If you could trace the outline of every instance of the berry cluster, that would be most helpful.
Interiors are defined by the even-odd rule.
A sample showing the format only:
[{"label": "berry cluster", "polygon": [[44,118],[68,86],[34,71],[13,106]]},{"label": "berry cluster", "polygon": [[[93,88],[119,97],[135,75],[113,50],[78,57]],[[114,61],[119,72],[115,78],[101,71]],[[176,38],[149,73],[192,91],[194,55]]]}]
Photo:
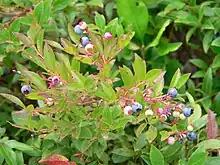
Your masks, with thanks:
[{"label": "berry cluster", "polygon": [[75,33],[81,36],[80,42],[81,40],[81,45],[86,49],[84,50],[88,53],[91,53],[94,47],[91,41],[87,35],[85,35],[89,33],[87,24],[85,22],[81,21],[80,23],[79,21],[79,25],[78,23],[74,28]]},{"label": "berry cluster", "polygon": [[[178,93],[176,89],[174,88],[170,88],[167,93],[167,94],[157,97],[152,97],[151,94],[153,93],[153,89],[149,89],[144,92],[143,95],[144,99],[146,102],[146,107],[145,115],[148,117],[158,117],[161,123],[167,124],[171,126],[175,125],[178,121],[184,120],[188,117],[190,117],[193,113],[193,109],[184,105],[185,104],[180,104],[173,100],[172,99],[176,97],[177,97]],[[190,141],[196,140],[197,136],[197,135],[193,130],[193,125],[188,125],[187,129],[182,131],[176,132],[170,132],[170,136],[167,140],[168,144],[174,144],[176,140],[177,141],[182,142],[186,140],[187,139]],[[142,105],[140,103],[136,102],[132,102],[132,105],[128,105],[124,106],[124,114],[126,115],[130,115],[134,113],[139,112],[143,109],[144,109]],[[159,108],[153,108],[154,104],[158,103],[158,102],[165,106],[163,106]]]}]

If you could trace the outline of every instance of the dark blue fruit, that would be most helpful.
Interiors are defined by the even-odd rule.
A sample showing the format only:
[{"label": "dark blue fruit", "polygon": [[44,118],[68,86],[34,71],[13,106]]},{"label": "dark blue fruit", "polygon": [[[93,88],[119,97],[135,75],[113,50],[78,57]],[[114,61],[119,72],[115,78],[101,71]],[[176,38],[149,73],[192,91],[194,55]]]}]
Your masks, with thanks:
[{"label": "dark blue fruit", "polygon": [[175,98],[176,97],[178,93],[176,89],[174,88],[170,88],[167,93],[167,94],[173,98]]},{"label": "dark blue fruit", "polygon": [[187,138],[189,141],[193,141],[197,139],[197,134],[194,132],[192,131],[187,133]]},{"label": "dark blue fruit", "polygon": [[193,113],[193,109],[188,107],[185,107],[183,110],[183,112],[184,116],[188,117],[192,115]]},{"label": "dark blue fruit", "polygon": [[32,91],[32,87],[31,89],[30,85],[23,85],[21,89],[22,94],[26,94],[24,95],[28,94]]}]

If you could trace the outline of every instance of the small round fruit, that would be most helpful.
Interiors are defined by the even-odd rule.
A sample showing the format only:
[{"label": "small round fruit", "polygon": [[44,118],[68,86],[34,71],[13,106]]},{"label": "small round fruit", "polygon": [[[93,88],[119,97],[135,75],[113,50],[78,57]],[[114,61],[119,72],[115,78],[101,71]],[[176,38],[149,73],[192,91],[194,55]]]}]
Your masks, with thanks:
[{"label": "small round fruit", "polygon": [[83,32],[81,28],[80,29],[80,25],[76,25],[74,28],[74,32],[79,35],[81,35]]},{"label": "small round fruit", "polygon": [[82,21],[79,23],[80,28],[83,30],[85,30],[87,27],[87,23]]},{"label": "small round fruit", "polygon": [[167,140],[167,141],[169,145],[173,145],[175,142],[176,141],[174,137],[172,136],[170,136]]},{"label": "small round fruit", "polygon": [[183,120],[187,119],[186,118],[186,116],[185,115],[181,113],[180,115],[180,119]]},{"label": "small round fruit", "polygon": [[126,106],[124,109],[124,113],[125,115],[129,115],[132,114],[132,107],[130,106]]},{"label": "small round fruit", "polygon": [[178,111],[174,111],[173,113],[173,117],[177,118],[180,117],[180,112]]},{"label": "small round fruit", "polygon": [[85,46],[85,50],[87,53],[91,53],[92,52],[94,48],[93,44],[90,43]]},{"label": "small round fruit", "polygon": [[170,88],[167,93],[170,97],[175,98],[176,97],[178,93],[176,89],[174,88]]},{"label": "small round fruit", "polygon": [[154,114],[152,110],[146,110],[145,113],[146,116],[152,116]]},{"label": "small round fruit", "polygon": [[53,80],[51,80],[53,85],[56,85],[60,83],[60,79],[59,76],[53,76],[52,79]]},{"label": "small round fruit", "polygon": [[85,47],[88,43],[89,45],[89,38],[85,36],[81,38],[81,44]]},{"label": "small round fruit", "polygon": [[112,33],[111,32],[107,32],[104,34],[104,38],[107,40],[110,40],[112,37]]},{"label": "small round fruit", "polygon": [[191,131],[187,133],[187,138],[189,141],[193,141],[197,139],[197,134],[193,131]]},{"label": "small round fruit", "polygon": [[142,110],[142,105],[140,103],[136,102],[134,103],[136,104],[132,105],[132,111],[135,112]]},{"label": "small round fruit", "polygon": [[163,114],[163,115],[160,116],[160,121],[164,122],[165,121],[167,120],[167,116]]},{"label": "small round fruit", "polygon": [[183,109],[183,113],[185,117],[188,117],[192,115],[193,113],[193,109],[188,107],[186,107]]},{"label": "small round fruit", "polygon": [[21,88],[21,92],[26,95],[27,94],[29,94],[32,90],[33,89],[29,86],[31,85],[23,85]]},{"label": "small round fruit", "polygon": [[193,132],[193,128],[194,129],[192,125],[188,125],[187,128],[187,130],[191,132],[192,130]]}]

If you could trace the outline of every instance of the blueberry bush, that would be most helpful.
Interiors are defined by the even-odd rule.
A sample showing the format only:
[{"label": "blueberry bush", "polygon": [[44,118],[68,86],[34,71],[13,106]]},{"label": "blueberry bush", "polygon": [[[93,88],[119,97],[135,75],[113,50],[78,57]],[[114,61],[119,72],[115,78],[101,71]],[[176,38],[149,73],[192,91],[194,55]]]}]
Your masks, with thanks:
[{"label": "blueberry bush", "polygon": [[220,164],[220,141],[218,131],[220,120],[220,90],[219,81],[220,55],[219,49],[220,45],[219,32],[220,28],[219,19],[220,7],[218,1],[172,0],[67,0],[1,0],[0,67],[1,82],[0,93],[1,101],[0,124],[0,164],[7,165],[36,165],[40,164],[51,165],[102,165],[112,164],[145,165],[215,165]]}]

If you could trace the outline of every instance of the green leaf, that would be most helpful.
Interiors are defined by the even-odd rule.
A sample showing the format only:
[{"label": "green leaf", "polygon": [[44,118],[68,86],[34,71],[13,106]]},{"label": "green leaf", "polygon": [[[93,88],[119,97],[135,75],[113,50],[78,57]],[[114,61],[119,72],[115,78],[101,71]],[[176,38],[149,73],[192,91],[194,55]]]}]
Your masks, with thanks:
[{"label": "green leaf", "polygon": [[23,108],[25,108],[25,106],[22,101],[18,98],[12,95],[3,93],[0,93],[0,96],[4,97],[9,100]]},{"label": "green leaf", "polygon": [[194,110],[192,115],[188,118],[188,122],[191,123],[192,123],[199,119],[202,115],[202,110],[199,104],[194,104],[192,105],[191,105],[193,109]]},{"label": "green leaf", "polygon": [[10,140],[6,142],[7,146],[8,146],[13,149],[13,148],[21,151],[29,155],[30,156],[40,156],[41,154],[40,150],[39,150],[28,145],[17,141],[15,140]]},{"label": "green leaf", "polygon": [[149,71],[148,71],[145,78],[146,81],[154,81],[157,77],[158,79],[158,75],[159,77],[162,72],[162,70],[160,69],[153,69]]},{"label": "green leaf", "polygon": [[178,82],[181,77],[181,73],[179,67],[172,78],[172,80],[171,80],[169,88],[173,88],[176,87]]},{"label": "green leaf", "polygon": [[49,70],[50,69],[52,71],[56,70],[56,63],[55,56],[51,47],[46,43],[45,42],[44,49],[44,59],[45,63]]},{"label": "green leaf", "polygon": [[205,152],[196,152],[195,154],[193,153],[190,157],[187,165],[203,165],[205,162],[207,157],[207,153]]},{"label": "green leaf", "polygon": [[215,39],[213,42],[212,40],[211,46],[213,46],[220,47],[220,38]]},{"label": "green leaf", "polygon": [[192,78],[203,78],[205,76],[205,72],[200,70],[200,71],[195,72],[192,76]]},{"label": "green leaf", "polygon": [[203,80],[202,86],[202,90],[208,94],[211,94],[212,93],[213,79],[212,74],[212,70],[213,69],[209,68],[206,73]]},{"label": "green leaf", "polygon": [[22,33],[14,32],[14,34],[26,47],[30,47],[32,44],[31,40],[26,36],[23,34]]},{"label": "green leaf", "polygon": [[61,50],[63,50],[63,47],[58,43],[54,41],[49,40],[45,40],[46,43],[51,46],[55,48],[57,48]]},{"label": "green leaf", "polygon": [[149,143],[152,143],[153,141],[157,136],[157,128],[151,125],[150,126],[147,132],[146,133],[146,137]]},{"label": "green leaf", "polygon": [[163,33],[166,29],[166,28],[171,22],[171,20],[166,20],[159,31],[156,37],[147,47],[147,49],[151,47],[154,47],[158,45],[161,37]]},{"label": "green leaf", "polygon": [[199,59],[191,59],[190,62],[196,66],[202,69],[207,69],[208,67],[208,66],[203,60]]},{"label": "green leaf", "polygon": [[216,157],[208,157],[205,163],[205,165],[215,165],[220,164],[220,157],[218,156]]},{"label": "green leaf", "polygon": [[121,76],[122,76],[122,79],[125,87],[131,87],[135,82],[134,76],[133,75],[130,69],[125,66],[123,68],[119,68]]},{"label": "green leaf", "polygon": [[101,54],[103,54],[103,50],[104,52],[103,48],[103,44],[101,42],[101,38],[93,33],[91,31],[89,35],[95,48],[97,51],[98,52]]},{"label": "green leaf", "polygon": [[95,22],[98,27],[102,30],[104,30],[105,26],[106,23],[105,18],[102,14],[101,16],[97,11],[95,17]]},{"label": "green leaf", "polygon": [[76,47],[74,47],[74,46],[69,40],[62,38],[61,37],[61,42],[64,48],[64,51],[72,55],[78,55],[78,51]]},{"label": "green leaf", "polygon": [[134,154],[133,150],[126,148],[118,148],[120,149],[116,149],[111,152],[114,153],[114,154],[126,157],[133,157],[134,155]]},{"label": "green leaf", "polygon": [[80,41],[80,36],[75,33],[71,24],[69,22],[68,27],[68,32],[71,39],[75,44],[80,45],[81,44]]},{"label": "green leaf", "polygon": [[212,64],[212,68],[215,68],[213,69],[218,68],[220,67],[220,54],[218,55],[216,55],[214,59]]},{"label": "green leaf", "polygon": [[42,80],[42,79],[37,73],[29,71],[25,71],[23,74],[30,80],[30,82],[34,84],[34,86],[35,84],[37,88],[43,91],[45,91],[47,88],[45,81]]},{"label": "green leaf", "polygon": [[162,154],[153,144],[151,144],[150,155],[150,160],[152,165],[164,165],[165,164],[163,155]]},{"label": "green leaf", "polygon": [[164,10],[164,13],[165,15],[169,13],[173,10],[175,9],[178,10],[182,9],[185,5],[185,3],[176,1],[173,2],[168,4]]},{"label": "green leaf", "polygon": [[143,40],[145,34],[147,30],[148,22],[148,11],[146,6],[142,1],[134,0],[128,0],[130,1],[124,0],[117,0],[116,2],[117,10],[119,17],[122,19],[125,26],[132,25],[135,32],[136,37],[137,37],[142,40]]},{"label": "green leaf", "polygon": [[177,89],[180,89],[185,83],[186,85],[186,83],[189,78],[191,74],[190,73],[186,73],[188,74],[185,74],[180,77],[176,86]]},{"label": "green leaf", "polygon": [[15,151],[16,157],[17,165],[24,165],[24,161],[23,154],[21,151]]},{"label": "green leaf", "polygon": [[178,48],[179,50],[179,48],[182,44],[182,42],[178,42],[174,43],[163,43],[159,44],[158,48],[157,46],[157,51],[159,55],[163,56],[168,54],[168,53],[176,51]]},{"label": "green leaf", "polygon": [[72,0],[56,0],[53,7],[54,7],[54,11],[53,9],[54,13],[55,13],[60,10],[64,9],[65,8],[72,2],[74,1]]},{"label": "green leaf", "polygon": [[167,139],[170,135],[169,132],[165,131],[160,131],[161,139],[161,141],[163,141]]},{"label": "green leaf", "polygon": [[93,6],[97,6],[101,8],[103,8],[104,5],[103,4],[102,0],[89,0],[91,1],[87,2],[87,5]]},{"label": "green leaf", "polygon": [[211,44],[214,34],[214,32],[213,31],[209,31],[207,32],[206,32],[204,37],[203,40],[203,48],[205,53],[207,53]]},{"label": "green leaf", "polygon": [[39,51],[39,52],[43,54],[42,50],[43,52],[43,43],[44,33],[44,29],[41,29],[38,34],[37,41],[37,48]]},{"label": "green leaf", "polygon": [[4,144],[0,144],[0,152],[1,154],[4,158],[7,164],[8,165],[18,165],[17,163],[16,156],[15,152],[10,148],[8,147]]},{"label": "green leaf", "polygon": [[135,132],[136,136],[139,137],[142,132],[146,127],[148,125],[146,123],[142,123]]},{"label": "green leaf", "polygon": [[106,95],[108,100],[110,100],[115,101],[116,99],[116,94],[113,88],[107,83],[103,82],[104,83],[101,83],[103,90]]},{"label": "green leaf", "polygon": [[186,39],[187,45],[191,37],[195,32],[197,28],[195,27],[191,27],[193,28],[190,28],[186,35]]},{"label": "green leaf", "polygon": [[200,129],[206,125],[207,123],[208,118],[208,114],[205,115],[200,118],[196,120],[192,123],[194,127],[194,129],[195,131]]},{"label": "green leaf", "polygon": [[195,104],[195,103],[194,99],[190,93],[186,92],[186,95],[190,103],[190,104],[194,106]]},{"label": "green leaf", "polygon": [[135,59],[133,65],[134,70],[137,81],[145,80],[146,74],[146,66],[145,61],[136,54],[135,55]]},{"label": "green leaf", "polygon": [[211,139],[203,141],[198,144],[198,147],[202,147],[205,149],[203,150],[214,149],[220,149],[220,140],[216,139]]},{"label": "green leaf", "polygon": [[33,45],[34,43],[35,45],[38,36],[39,34],[39,32],[41,29],[40,25],[36,23],[38,22],[34,21],[33,21],[28,32],[28,36],[31,40]]}]

